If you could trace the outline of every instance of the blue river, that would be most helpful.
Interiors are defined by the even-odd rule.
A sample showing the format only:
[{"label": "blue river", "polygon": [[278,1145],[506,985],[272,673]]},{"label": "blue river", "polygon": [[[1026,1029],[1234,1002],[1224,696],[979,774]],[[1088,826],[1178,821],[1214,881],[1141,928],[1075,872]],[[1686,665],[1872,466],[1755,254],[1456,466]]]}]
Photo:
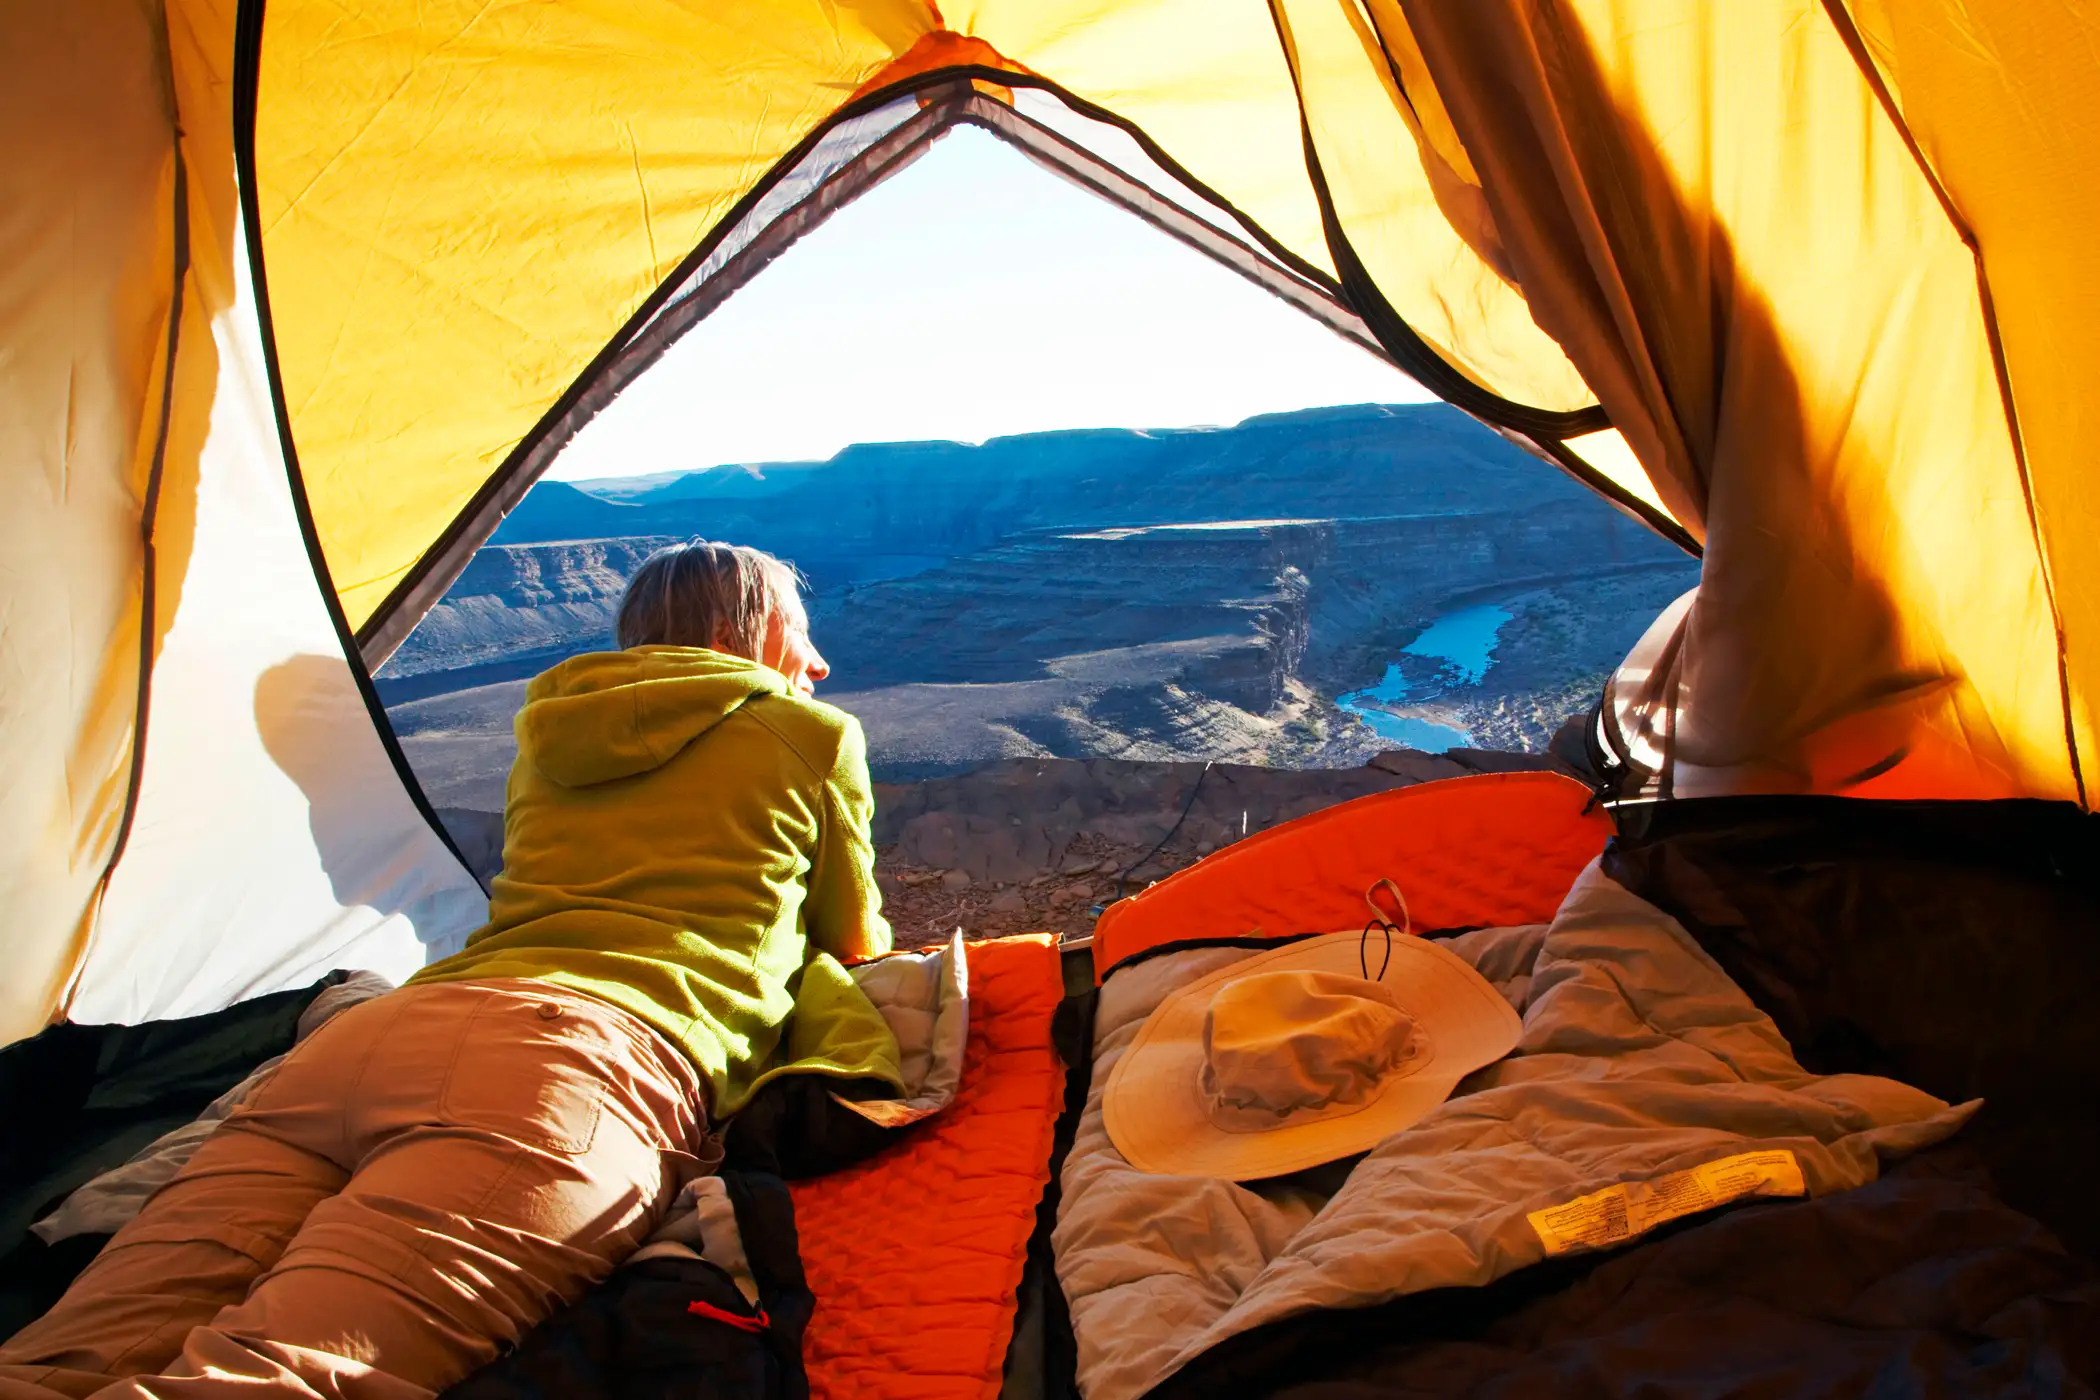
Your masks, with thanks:
[{"label": "blue river", "polygon": [[[1487,604],[1440,616],[1402,652],[1444,661],[1441,678],[1450,686],[1477,685],[1485,678],[1500,629],[1512,615],[1499,605]],[[1376,685],[1337,697],[1339,707],[1363,720],[1382,739],[1423,752],[1438,753],[1471,743],[1470,736],[1460,728],[1420,718],[1395,715],[1378,706],[1408,701],[1411,687],[1396,664],[1389,664],[1383,678]]]}]

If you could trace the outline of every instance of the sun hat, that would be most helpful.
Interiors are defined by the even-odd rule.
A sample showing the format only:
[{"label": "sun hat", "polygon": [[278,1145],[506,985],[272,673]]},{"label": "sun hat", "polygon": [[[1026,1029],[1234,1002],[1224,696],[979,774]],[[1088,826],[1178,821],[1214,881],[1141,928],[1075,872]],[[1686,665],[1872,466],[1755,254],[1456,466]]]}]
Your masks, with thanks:
[{"label": "sun hat", "polygon": [[1153,1173],[1250,1180],[1302,1170],[1357,1153],[1420,1120],[1445,1100],[1464,1076],[1509,1054],[1521,1036],[1522,1022],[1508,1002],[1465,961],[1438,944],[1410,934],[1376,928],[1306,938],[1222,969],[1170,995],[1152,1012],[1110,1075],[1102,1105],[1111,1143],[1134,1168]]}]

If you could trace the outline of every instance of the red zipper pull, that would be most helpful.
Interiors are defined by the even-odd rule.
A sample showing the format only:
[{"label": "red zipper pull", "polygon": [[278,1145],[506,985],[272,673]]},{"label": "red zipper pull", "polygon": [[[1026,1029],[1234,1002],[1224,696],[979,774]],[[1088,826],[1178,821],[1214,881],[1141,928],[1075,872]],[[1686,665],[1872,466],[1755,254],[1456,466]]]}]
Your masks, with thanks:
[{"label": "red zipper pull", "polygon": [[694,1300],[688,1304],[688,1313],[724,1323],[745,1332],[755,1334],[763,1332],[770,1327],[770,1319],[762,1308],[753,1317],[730,1312],[703,1301]]}]

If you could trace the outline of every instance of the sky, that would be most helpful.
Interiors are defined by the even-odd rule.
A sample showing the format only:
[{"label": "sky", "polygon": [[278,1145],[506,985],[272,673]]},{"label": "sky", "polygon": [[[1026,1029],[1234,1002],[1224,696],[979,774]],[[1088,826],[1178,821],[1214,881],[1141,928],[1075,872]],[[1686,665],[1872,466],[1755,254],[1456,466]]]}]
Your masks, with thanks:
[{"label": "sky", "polygon": [[1398,370],[1162,232],[1034,165],[991,135],[966,126],[808,235],[686,336],[578,435],[548,473],[558,479],[628,476],[725,464],[827,458],[852,442],[952,439],[971,442],[1014,433],[1081,427],[1173,427],[1232,424],[1256,414],[1335,404],[1423,402],[1432,397]]}]

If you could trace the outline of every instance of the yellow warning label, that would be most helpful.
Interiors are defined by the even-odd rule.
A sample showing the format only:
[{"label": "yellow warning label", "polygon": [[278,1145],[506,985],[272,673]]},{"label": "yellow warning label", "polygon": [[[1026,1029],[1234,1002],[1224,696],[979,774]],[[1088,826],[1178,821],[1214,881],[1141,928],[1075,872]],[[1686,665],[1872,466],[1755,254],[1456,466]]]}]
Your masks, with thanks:
[{"label": "yellow warning label", "polygon": [[1628,1240],[1664,1223],[1750,1196],[1802,1196],[1808,1192],[1794,1152],[1782,1149],[1739,1154],[1644,1182],[1622,1183],[1560,1205],[1529,1213],[1528,1218],[1550,1256],[1575,1250],[1606,1247]]}]

